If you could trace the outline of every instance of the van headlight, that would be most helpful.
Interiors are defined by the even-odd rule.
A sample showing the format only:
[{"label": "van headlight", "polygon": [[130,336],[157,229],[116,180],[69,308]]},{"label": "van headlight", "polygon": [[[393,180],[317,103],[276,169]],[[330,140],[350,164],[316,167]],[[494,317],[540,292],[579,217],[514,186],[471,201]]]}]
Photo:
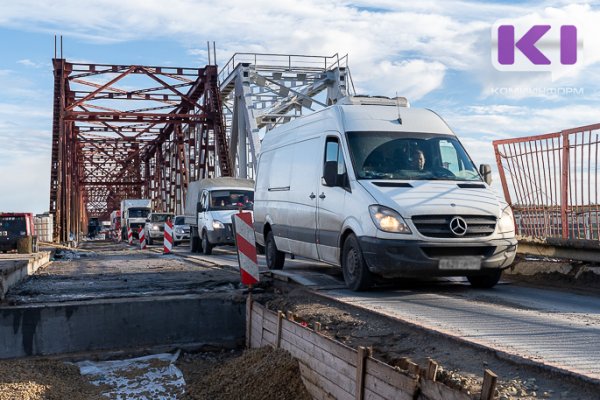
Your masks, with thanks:
[{"label": "van headlight", "polygon": [[389,208],[378,205],[371,205],[369,208],[370,215],[377,228],[386,232],[408,234],[412,233],[410,229],[403,218],[395,211]]},{"label": "van headlight", "polygon": [[160,229],[159,225],[152,225],[152,230],[158,230]]},{"label": "van headlight", "polygon": [[513,212],[508,205],[503,211],[502,215],[498,222],[498,233],[505,233],[514,232],[515,230]]},{"label": "van headlight", "polygon": [[215,220],[214,220],[212,224],[213,229],[223,229],[225,228],[223,223],[221,221]]}]

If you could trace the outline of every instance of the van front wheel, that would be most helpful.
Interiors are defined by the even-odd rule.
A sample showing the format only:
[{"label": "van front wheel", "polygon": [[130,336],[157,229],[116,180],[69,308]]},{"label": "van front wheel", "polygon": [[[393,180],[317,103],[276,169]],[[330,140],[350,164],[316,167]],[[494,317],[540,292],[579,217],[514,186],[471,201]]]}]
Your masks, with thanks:
[{"label": "van front wheel", "polygon": [[488,272],[484,275],[475,275],[467,276],[467,278],[470,283],[472,287],[477,288],[488,289],[493,287],[497,284],[500,279],[502,272],[503,271],[499,269],[495,269]]},{"label": "van front wheel", "polygon": [[343,245],[342,270],[346,286],[353,291],[361,291],[369,289],[372,284],[372,276],[370,271],[369,271],[365,261],[357,239],[355,235],[351,234],[346,240]]},{"label": "van front wheel", "polygon": [[285,259],[285,254],[277,249],[276,245],[272,231],[269,231],[266,238],[265,247],[266,263],[269,270],[280,270],[283,268]]},{"label": "van front wheel", "polygon": [[202,235],[202,239],[201,243],[202,247],[202,253],[205,255],[211,255],[213,246],[210,242],[208,238],[207,232],[203,232]]}]

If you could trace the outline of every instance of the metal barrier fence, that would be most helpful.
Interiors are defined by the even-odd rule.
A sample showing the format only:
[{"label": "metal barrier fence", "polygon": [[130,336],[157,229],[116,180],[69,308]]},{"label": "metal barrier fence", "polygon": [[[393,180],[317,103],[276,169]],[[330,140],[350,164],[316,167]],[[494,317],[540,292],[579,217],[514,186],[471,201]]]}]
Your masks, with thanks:
[{"label": "metal barrier fence", "polygon": [[543,135],[494,141],[493,144],[505,198],[514,210],[517,232],[520,236],[541,239],[554,238],[564,240],[600,240],[600,211],[598,187],[598,162],[600,123]]}]

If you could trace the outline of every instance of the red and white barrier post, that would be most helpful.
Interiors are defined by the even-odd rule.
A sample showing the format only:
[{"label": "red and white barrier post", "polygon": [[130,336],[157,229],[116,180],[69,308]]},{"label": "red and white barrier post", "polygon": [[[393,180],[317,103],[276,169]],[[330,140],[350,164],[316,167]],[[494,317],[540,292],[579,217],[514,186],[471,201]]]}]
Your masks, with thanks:
[{"label": "red and white barrier post", "polygon": [[133,234],[131,228],[132,227],[128,227],[127,229],[128,239],[128,243],[129,245],[133,245]]},{"label": "red and white barrier post", "polygon": [[140,248],[141,250],[145,250],[147,246],[146,241],[144,229],[140,227],[139,234]]},{"label": "red and white barrier post", "polygon": [[168,218],[164,226],[164,239],[163,254],[170,254],[172,253],[173,243],[173,224],[170,218]]},{"label": "red and white barrier post", "polygon": [[235,233],[235,237],[242,284],[246,285],[250,287],[259,282],[259,271],[257,259],[256,245],[252,217],[252,213],[246,212],[241,212],[233,215],[233,221]]}]

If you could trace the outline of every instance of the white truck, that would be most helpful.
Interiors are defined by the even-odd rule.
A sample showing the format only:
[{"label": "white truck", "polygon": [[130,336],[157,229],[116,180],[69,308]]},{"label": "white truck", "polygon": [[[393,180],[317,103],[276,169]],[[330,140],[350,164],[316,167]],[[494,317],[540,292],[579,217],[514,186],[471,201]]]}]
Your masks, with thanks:
[{"label": "white truck", "polygon": [[231,216],[240,210],[251,211],[253,207],[254,195],[254,181],[245,179],[222,177],[223,178],[204,179],[189,183],[185,206],[185,223],[190,226],[190,248],[193,253],[201,251],[207,255],[211,254],[213,247],[221,245],[231,245],[235,244],[231,221]]},{"label": "white truck", "polygon": [[137,238],[139,229],[144,227],[148,215],[151,211],[151,199],[126,199],[121,201],[121,206],[120,210],[122,235],[123,240],[127,241],[127,229],[132,228],[133,237]]}]

